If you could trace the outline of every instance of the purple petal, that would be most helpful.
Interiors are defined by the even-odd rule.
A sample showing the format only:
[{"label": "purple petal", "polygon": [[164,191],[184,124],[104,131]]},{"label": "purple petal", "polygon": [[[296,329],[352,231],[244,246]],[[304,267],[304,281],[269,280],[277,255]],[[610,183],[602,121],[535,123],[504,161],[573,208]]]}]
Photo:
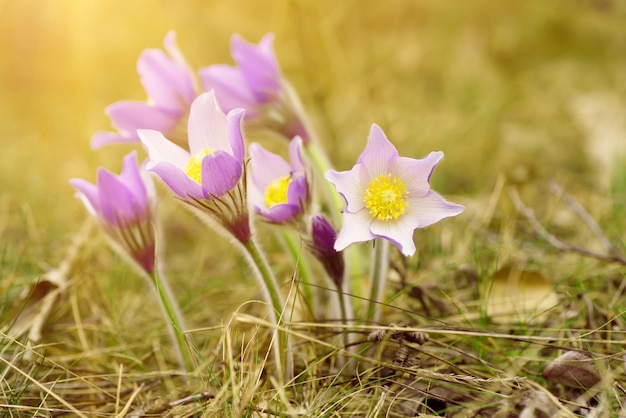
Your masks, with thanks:
[{"label": "purple petal", "polygon": [[408,199],[408,203],[407,212],[401,217],[407,219],[413,229],[418,228],[422,228],[433,224],[445,218],[455,216],[464,211],[464,205],[455,204],[447,201],[438,194],[430,190],[426,196]]},{"label": "purple petal", "polygon": [[256,143],[252,143],[249,147],[249,151],[251,160],[252,180],[255,186],[262,191],[274,180],[285,176],[289,176],[291,172],[291,167],[285,162],[283,158],[278,155],[266,150],[260,145]]},{"label": "purple petal", "polygon": [[146,187],[145,180],[141,176],[137,162],[137,154],[135,150],[124,157],[122,171],[120,175],[120,180],[128,189],[133,195],[138,209],[142,212],[146,212],[148,208],[148,191]]},{"label": "purple petal", "polygon": [[289,148],[290,163],[292,171],[305,173],[305,166],[302,154],[303,141],[298,135],[290,141]]},{"label": "purple petal", "polygon": [[233,189],[241,177],[243,171],[241,162],[237,161],[233,156],[226,152],[219,150],[211,154],[205,156],[202,162],[202,187],[205,199],[210,199],[221,196]]},{"label": "purple petal", "polygon": [[296,217],[301,213],[301,208],[299,205],[287,204],[279,204],[269,208],[255,206],[255,210],[260,214],[268,221],[274,223],[286,223],[292,220]]},{"label": "purple petal", "polygon": [[407,186],[409,193],[409,197],[418,197],[426,195],[430,189],[429,180],[434,169],[439,162],[443,157],[443,152],[431,152],[428,156],[423,159],[417,159],[402,157],[395,158],[391,171],[393,175],[399,177]]},{"label": "purple petal", "polygon": [[405,256],[409,256],[413,255],[416,249],[413,239],[413,233],[415,228],[411,225],[410,219],[405,215],[395,220],[385,221],[372,218],[372,223],[370,229],[371,233],[377,236],[388,240],[398,247]]},{"label": "purple petal", "polygon": [[290,204],[296,205],[303,210],[305,205],[308,200],[308,187],[306,178],[303,174],[299,173],[294,173],[292,176],[292,180],[288,187],[287,194],[287,202]]},{"label": "purple petal", "polygon": [[202,191],[202,186],[187,176],[182,169],[165,160],[157,163],[147,170],[158,175],[159,177],[175,194],[184,199],[189,199],[190,196],[197,199],[205,198]]},{"label": "purple petal", "polygon": [[121,225],[134,223],[139,215],[137,203],[133,194],[117,177],[105,169],[101,168],[98,171],[98,178],[97,183],[103,219],[110,225]]},{"label": "purple petal", "polygon": [[94,151],[106,145],[117,143],[135,143],[140,142],[135,130],[132,134],[128,132],[123,135],[115,132],[98,131],[92,136],[91,141],[91,147]]},{"label": "purple petal", "polygon": [[78,191],[77,196],[83,203],[90,214],[94,216],[99,217],[101,212],[101,209],[99,200],[98,187],[95,185],[86,181],[86,180],[78,178],[74,178],[69,180],[70,185]]},{"label": "purple petal", "polygon": [[244,108],[250,111],[257,104],[256,99],[247,84],[240,69],[227,65],[211,65],[211,66],[199,69],[199,74],[203,88],[207,91],[214,90],[221,108],[226,112],[236,108]]},{"label": "purple petal", "polygon": [[349,171],[338,172],[333,170],[328,170],[325,174],[326,179],[335,185],[336,190],[340,193],[346,202],[345,212],[356,213],[365,207],[364,196],[369,180],[367,176],[367,171],[363,168],[362,164],[357,164]]},{"label": "purple petal", "polygon": [[234,59],[241,70],[244,77],[249,87],[258,101],[263,103],[278,95],[280,91],[280,74],[277,61],[273,51],[273,34],[267,34],[262,39],[258,45],[246,42],[239,35],[234,35],[231,39],[231,52]]},{"label": "purple petal", "polygon": [[188,127],[189,146],[192,155],[203,149],[222,150],[232,153],[232,150],[228,140],[227,119],[225,114],[220,110],[215,98],[215,93],[212,91],[200,95],[194,101],[191,106]]},{"label": "purple petal", "polygon": [[137,70],[139,74],[143,85],[150,98],[157,106],[179,111],[182,115],[196,96],[193,75],[189,70],[184,63],[178,62],[167,55],[164,51],[157,49],[147,49],[141,54],[137,64]]},{"label": "purple petal", "polygon": [[348,246],[354,243],[368,241],[374,239],[375,237],[370,231],[370,225],[372,221],[372,218],[367,210],[362,210],[356,213],[344,212],[343,219],[343,226],[337,237],[334,247],[336,251],[340,251],[344,249]]},{"label": "purple petal", "polygon": [[357,161],[357,163],[363,164],[368,173],[370,178],[374,178],[382,174],[386,174],[390,173],[390,164],[395,158],[399,158],[397,150],[386,137],[379,125],[373,124],[370,131],[368,143],[365,149]]},{"label": "purple petal", "polygon": [[138,130],[137,132],[141,142],[147,150],[149,155],[149,161],[146,167],[149,170],[157,164],[161,162],[167,162],[179,168],[179,170],[183,170],[191,156],[188,152],[165,138],[162,133],[151,130]]},{"label": "purple petal", "polygon": [[108,106],[104,112],[110,117],[115,128],[122,132],[123,136],[136,138],[136,130],[141,129],[151,129],[166,133],[174,129],[178,122],[179,117],[181,116],[169,110],[155,107],[143,102],[127,101],[120,101]]},{"label": "purple petal", "polygon": [[227,125],[228,139],[232,152],[233,157],[241,163],[243,162],[245,150],[242,121],[245,111],[242,109],[233,109],[227,115]]}]

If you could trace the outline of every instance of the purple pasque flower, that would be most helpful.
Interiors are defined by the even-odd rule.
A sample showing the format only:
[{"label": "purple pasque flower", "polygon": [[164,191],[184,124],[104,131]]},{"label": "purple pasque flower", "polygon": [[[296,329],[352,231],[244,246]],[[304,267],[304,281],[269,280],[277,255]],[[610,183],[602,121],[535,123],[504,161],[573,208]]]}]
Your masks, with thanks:
[{"label": "purple pasque flower", "polygon": [[146,166],[147,171],[153,172],[183,201],[199,209],[208,211],[212,215],[228,230],[241,240],[249,239],[248,217],[245,196],[244,156],[245,152],[242,125],[243,109],[234,109],[224,115],[217,103],[214,92],[210,91],[199,96],[192,102],[188,123],[188,151],[170,141],[160,132],[152,130],[139,130],[138,134],[142,143],[149,153],[149,160]]},{"label": "purple pasque flower", "polygon": [[340,289],[344,279],[345,264],[342,252],[334,250],[334,246],[337,239],[337,233],[328,220],[323,215],[317,215],[311,218],[311,239],[305,241],[310,251],[321,264],[335,285]]},{"label": "purple pasque flower", "polygon": [[237,66],[218,64],[199,69],[200,82],[205,90],[215,90],[219,102],[225,111],[237,108],[245,108],[247,121],[252,126],[265,128],[278,132],[290,139],[296,136],[300,136],[306,144],[310,140],[304,121],[301,116],[302,110],[299,101],[287,82],[283,79],[273,48],[274,35],[266,34],[258,44],[249,43],[236,34],[231,37],[231,54]]},{"label": "purple pasque flower", "polygon": [[251,159],[251,174],[252,186],[249,191],[251,200],[256,212],[269,222],[281,224],[291,222],[298,219],[305,211],[309,202],[309,195],[308,184],[301,152],[302,142],[300,138],[296,137],[289,144],[290,165],[282,157],[266,150],[260,144],[252,143],[249,148]]},{"label": "purple pasque flower", "polygon": [[273,34],[266,34],[257,45],[245,41],[236,33],[231,39],[231,52],[237,66],[218,64],[199,69],[200,80],[205,90],[215,90],[220,104],[226,111],[236,108],[245,108],[250,113],[261,105],[277,99],[282,93],[281,73],[273,49]]},{"label": "purple pasque flower", "polygon": [[118,132],[97,132],[92,138],[92,148],[96,149],[111,143],[131,143],[140,142],[136,130],[141,129],[152,129],[165,133],[169,138],[178,142],[183,135],[184,127],[191,103],[198,94],[193,73],[189,68],[176,44],[174,31],[169,31],[166,36],[164,42],[165,51],[158,49],[146,49],[140,56],[137,63],[137,68],[141,81],[148,95],[148,102],[130,101],[119,101],[107,107],[105,113],[110,117],[113,126]]},{"label": "purple pasque flower", "polygon": [[155,193],[151,179],[137,166],[137,156],[135,150],[124,158],[122,172],[118,177],[102,167],[98,169],[96,184],[92,184],[82,179],[71,179],[70,184],[78,191],[77,195],[82,201],[89,212],[96,217],[110,238],[149,274],[154,270],[155,252],[154,217]]},{"label": "purple pasque flower", "polygon": [[381,237],[393,243],[407,256],[413,255],[416,249],[413,240],[414,229],[428,226],[444,218],[457,215],[464,210],[464,206],[448,202],[430,188],[429,180],[434,169],[443,156],[443,152],[432,152],[423,159],[400,157],[396,149],[389,141],[379,126],[375,124],[371,128],[368,144],[355,165],[350,171],[339,172],[332,170],[326,171],[326,179],[333,183],[346,202],[343,218],[344,223],[335,244],[335,249],[339,251],[353,243],[366,241]]}]

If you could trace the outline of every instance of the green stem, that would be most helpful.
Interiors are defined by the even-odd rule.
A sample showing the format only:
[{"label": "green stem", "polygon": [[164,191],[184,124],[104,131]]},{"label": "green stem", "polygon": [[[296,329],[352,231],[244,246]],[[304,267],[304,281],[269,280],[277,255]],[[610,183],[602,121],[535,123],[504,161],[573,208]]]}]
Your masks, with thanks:
[{"label": "green stem", "polygon": [[[263,289],[266,300],[270,305],[270,317],[273,323],[278,326],[283,310],[284,306],[278,285],[265,257],[256,243],[253,238],[241,243],[250,259],[252,268]],[[276,329],[275,331],[278,335],[278,344],[273,345],[274,354],[277,362],[278,370],[277,377],[282,380],[285,376],[289,381],[293,375],[293,369],[291,359],[291,351],[287,333]]]},{"label": "green stem", "polygon": [[152,273],[151,281],[154,285],[157,292],[161,308],[164,315],[167,319],[169,324],[169,333],[173,343],[178,359],[179,367],[189,372],[194,371],[194,364],[189,349],[191,344],[184,332],[186,328],[183,317],[170,287],[164,276],[159,271],[158,266]]},{"label": "green stem", "polygon": [[315,170],[320,181],[318,182],[321,186],[325,200],[329,207],[330,215],[335,224],[340,224],[340,219],[339,218],[344,206],[344,202],[342,198],[331,183],[325,180],[324,175],[331,167],[330,161],[325,153],[320,148],[318,141],[313,140],[305,144],[304,148]]},{"label": "green stem", "polygon": [[375,242],[373,265],[371,272],[371,283],[370,295],[367,313],[367,318],[374,322],[378,322],[380,318],[380,310],[379,306],[381,301],[389,265],[388,255],[389,251],[389,242],[383,239],[377,238]]}]

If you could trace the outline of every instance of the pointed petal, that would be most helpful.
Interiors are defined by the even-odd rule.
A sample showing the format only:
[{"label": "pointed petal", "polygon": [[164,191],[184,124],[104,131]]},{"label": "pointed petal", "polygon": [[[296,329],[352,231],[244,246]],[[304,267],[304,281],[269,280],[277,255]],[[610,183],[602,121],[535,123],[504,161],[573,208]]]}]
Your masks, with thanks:
[{"label": "pointed petal", "polygon": [[167,139],[159,132],[151,130],[138,130],[138,134],[142,143],[147,150],[149,155],[149,160],[145,168],[149,170],[157,164],[161,162],[167,162],[176,166],[182,171],[191,157],[189,153],[177,145]]},{"label": "pointed petal", "polygon": [[245,111],[242,109],[234,109],[227,114],[227,123],[228,139],[232,152],[233,157],[242,164],[243,162],[245,150],[242,121]]},{"label": "pointed petal", "polygon": [[243,171],[241,163],[234,159],[229,153],[218,150],[211,154],[205,156],[202,162],[202,188],[205,199],[211,199],[214,197],[220,197],[230,190],[233,189],[241,177]]},{"label": "pointed petal", "polygon": [[226,115],[220,110],[215,98],[215,93],[212,91],[200,95],[194,101],[191,106],[188,127],[189,146],[192,155],[203,149],[222,150],[232,153],[231,147],[228,141],[227,120]]},{"label": "pointed petal", "polygon": [[199,199],[204,198],[201,185],[188,177],[181,168],[178,167],[167,161],[160,161],[147,170],[156,174],[175,194],[184,199],[188,200],[190,196]]},{"label": "pointed petal", "polygon": [[257,45],[247,42],[237,35],[234,35],[231,39],[231,52],[234,59],[241,70],[247,84],[253,93],[257,101],[262,103],[266,102],[279,94],[281,89],[280,80],[280,73],[278,65],[273,49],[273,34],[266,34]]},{"label": "pointed petal", "polygon": [[102,147],[110,144],[119,143],[135,143],[139,142],[139,139],[135,132],[131,135],[128,133],[124,135],[114,132],[97,131],[92,137],[91,140],[91,148],[94,150],[100,149]]},{"label": "pointed petal", "polygon": [[394,160],[391,172],[405,183],[409,192],[409,197],[418,197],[426,195],[430,189],[429,180],[434,169],[439,162],[443,157],[443,152],[431,152],[428,156],[422,159],[416,159],[403,157],[399,157]]},{"label": "pointed petal", "polygon": [[128,137],[137,138],[136,130],[141,129],[151,129],[166,133],[174,129],[180,116],[170,110],[155,107],[143,102],[127,101],[120,101],[108,106],[104,112],[111,118],[113,126],[121,132],[123,136]]},{"label": "pointed petal", "polygon": [[133,151],[123,158],[123,167],[120,176],[120,180],[128,189],[134,197],[138,209],[141,213],[148,211],[148,193],[145,182],[140,173],[137,161],[137,151]]},{"label": "pointed petal", "polygon": [[306,178],[303,174],[299,173],[294,173],[292,176],[292,180],[288,187],[287,194],[287,202],[302,208],[302,211],[308,200],[308,187]]},{"label": "pointed petal", "polygon": [[362,164],[357,164],[349,171],[338,172],[333,170],[328,170],[325,175],[326,179],[335,185],[337,192],[340,193],[346,202],[346,211],[352,213],[358,212],[365,207],[364,197],[368,182],[367,171],[363,168]]},{"label": "pointed petal", "polygon": [[227,65],[212,65],[200,69],[199,74],[204,90],[207,91],[214,90],[220,107],[226,112],[236,108],[243,108],[250,111],[257,103],[253,94],[246,82],[240,69]]},{"label": "pointed petal", "polygon": [[445,218],[455,216],[463,212],[464,206],[446,201],[443,197],[433,191],[429,191],[426,196],[408,199],[408,205],[406,214],[401,217],[406,217],[412,228],[422,228],[433,224]]},{"label": "pointed petal", "polygon": [[382,174],[386,174],[390,173],[391,168],[390,166],[394,159],[398,157],[397,149],[391,143],[378,125],[373,124],[370,131],[368,143],[356,163],[362,164],[367,171],[370,178],[374,178]]},{"label": "pointed petal", "polygon": [[284,176],[289,176],[291,172],[290,166],[278,155],[266,150],[262,146],[257,143],[253,143],[249,146],[249,150],[251,161],[251,175],[253,184],[263,192],[270,182]]},{"label": "pointed petal", "polygon": [[304,173],[305,171],[305,166],[302,154],[303,141],[299,136],[295,136],[290,142],[289,147],[289,151],[290,163],[292,171]]},{"label": "pointed petal", "polygon": [[137,64],[137,70],[140,76],[142,84],[151,100],[158,106],[177,111],[182,115],[196,96],[193,75],[184,63],[178,62],[177,60],[170,57],[163,51],[159,49],[145,49],[139,57]]},{"label": "pointed petal", "polygon": [[74,178],[69,180],[70,185],[77,190],[76,196],[81,200],[90,214],[94,216],[99,217],[101,212],[98,190],[97,186],[83,179],[78,178]]},{"label": "pointed petal", "polygon": [[103,218],[109,225],[122,225],[125,223],[132,223],[137,220],[136,202],[133,195],[127,187],[114,175],[105,169],[101,168],[98,171],[98,189]]},{"label": "pointed petal", "polygon": [[299,215],[301,211],[299,205],[285,204],[278,204],[271,208],[267,208],[255,206],[255,210],[268,221],[274,223],[278,223],[280,224],[289,222]]},{"label": "pointed petal", "polygon": [[413,233],[415,228],[411,227],[410,221],[407,217],[403,216],[396,220],[382,221],[374,218],[371,227],[371,232],[377,236],[388,240],[398,247],[405,256],[409,256],[413,255],[416,249],[413,239]]},{"label": "pointed petal", "polygon": [[335,251],[340,251],[344,249],[348,246],[354,243],[368,241],[374,239],[375,237],[370,231],[370,227],[372,219],[367,210],[362,210],[356,213],[344,212],[343,219],[343,226],[338,235],[334,247]]}]

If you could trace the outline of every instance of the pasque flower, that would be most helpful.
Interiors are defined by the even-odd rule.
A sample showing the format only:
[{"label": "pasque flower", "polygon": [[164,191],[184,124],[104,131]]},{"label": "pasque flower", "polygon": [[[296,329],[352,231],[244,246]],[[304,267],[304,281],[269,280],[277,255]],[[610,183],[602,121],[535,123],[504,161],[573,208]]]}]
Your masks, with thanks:
[{"label": "pasque flower", "polygon": [[423,159],[400,157],[396,149],[389,141],[379,126],[374,124],[371,129],[368,144],[355,165],[350,171],[339,172],[332,170],[326,171],[326,177],[343,197],[346,203],[343,215],[343,226],[337,238],[334,249],[341,250],[353,243],[366,241],[381,237],[393,243],[407,256],[413,255],[416,249],[413,240],[414,229],[428,226],[444,218],[457,215],[464,210],[464,206],[448,202],[430,188],[429,180],[434,169],[443,156],[443,152],[432,152]]},{"label": "pasque flower", "polygon": [[[192,102],[188,123],[188,151],[170,141],[160,132],[152,130],[139,130],[138,134],[142,143],[148,151],[150,157],[145,169],[156,174],[179,198],[195,207],[208,210],[220,219],[216,219],[239,239],[249,239],[248,219],[245,198],[245,185],[241,184],[244,179],[244,141],[241,123],[244,112],[241,108],[233,110],[226,115],[220,109],[216,101],[213,91],[201,94]],[[232,229],[244,228],[236,231]]]},{"label": "pasque flower", "polygon": [[83,202],[88,211],[97,218],[110,238],[147,272],[151,274],[154,268],[155,250],[154,217],[155,194],[151,179],[140,170],[137,164],[136,152],[132,152],[124,158],[122,172],[118,177],[102,167],[98,170],[97,183],[92,184],[82,179],[71,179],[70,184],[78,191],[77,195]]},{"label": "pasque flower", "polygon": [[121,101],[108,106],[105,111],[117,132],[97,132],[92,138],[92,147],[96,149],[108,144],[117,143],[140,142],[136,129],[153,129],[165,133],[169,138],[178,142],[182,135],[178,132],[183,130],[190,105],[197,95],[193,73],[189,68],[175,42],[175,33],[171,31],[166,34],[164,42],[165,51],[158,49],[147,49],[140,56],[137,63],[137,69],[144,87],[148,95],[148,102],[130,101]]},{"label": "pasque flower", "polygon": [[247,123],[257,128],[264,128],[281,134],[290,140],[296,136],[300,136],[306,145],[311,139],[308,131],[299,100],[281,73],[273,48],[273,34],[266,34],[258,44],[249,43],[236,34],[231,37],[231,54],[237,66],[217,64],[199,69],[200,80],[205,90],[215,90],[219,103],[225,111],[237,108],[246,108]]},{"label": "pasque flower", "polygon": [[328,220],[322,215],[316,215],[311,220],[311,239],[306,241],[308,247],[311,252],[323,266],[329,277],[338,288],[341,289],[344,277],[345,265],[342,252],[334,250],[334,245],[337,238],[337,233]]},{"label": "pasque flower", "polygon": [[294,138],[289,145],[290,165],[278,155],[268,151],[256,143],[251,144],[249,148],[251,159],[251,186],[249,191],[251,201],[256,211],[266,220],[272,223],[287,223],[295,220],[303,214],[309,202],[309,194],[308,185],[301,153],[302,142],[300,138]]}]

